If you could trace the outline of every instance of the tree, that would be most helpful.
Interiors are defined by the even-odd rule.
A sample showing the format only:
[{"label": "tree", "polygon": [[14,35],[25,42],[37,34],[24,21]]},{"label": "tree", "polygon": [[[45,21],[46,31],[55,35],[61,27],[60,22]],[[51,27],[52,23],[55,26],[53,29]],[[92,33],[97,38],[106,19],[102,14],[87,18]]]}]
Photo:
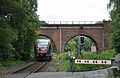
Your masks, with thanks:
[{"label": "tree", "polygon": [[10,5],[12,4],[16,4],[11,1],[5,0],[1,0],[0,3],[0,54],[1,52],[4,58],[2,59],[10,59],[10,57],[14,56],[14,53],[15,49],[12,44],[16,39],[17,41],[17,33],[15,29],[13,29],[10,23],[10,19],[12,15],[16,10],[17,12],[16,8],[17,9],[16,7],[14,11],[13,8],[14,7],[16,6],[14,5]]},{"label": "tree", "polygon": [[111,21],[112,31],[113,29],[112,38],[112,42],[111,45],[112,43],[112,48],[114,48],[117,53],[120,53],[120,1],[118,0],[110,0],[109,5],[108,7],[110,11]]},{"label": "tree", "polygon": [[17,57],[18,58],[20,57],[21,59],[25,59],[30,57],[30,53],[32,50],[33,45],[32,45],[34,40],[36,37],[37,36],[36,31],[39,25],[38,17],[36,13],[37,9],[37,0],[0,0],[0,52],[2,52],[5,56],[6,54],[6,59],[8,59],[8,57],[7,56],[11,57],[13,56],[9,56],[12,52],[12,55]]},{"label": "tree", "polygon": [[15,49],[11,43],[15,41],[17,38],[17,33],[16,35],[15,30],[13,30],[10,26],[6,24],[4,19],[1,19],[0,22],[0,52],[3,56],[3,59],[11,59],[9,58],[14,56],[14,51]]},{"label": "tree", "polygon": [[[16,51],[20,53],[19,54],[23,57],[20,59],[29,59],[30,55],[33,50],[32,49],[34,40],[36,37],[37,36],[36,31],[39,25],[38,25],[39,23],[38,18],[36,13],[37,9],[37,1],[35,0],[20,0],[20,2],[19,2],[21,5],[24,11],[23,14],[24,14],[23,16],[25,17],[21,17],[23,18],[19,20],[23,20],[18,24],[19,26],[18,31],[19,35],[18,33],[18,39],[15,43],[14,46],[16,47]],[[16,44],[17,42],[17,46]]]}]

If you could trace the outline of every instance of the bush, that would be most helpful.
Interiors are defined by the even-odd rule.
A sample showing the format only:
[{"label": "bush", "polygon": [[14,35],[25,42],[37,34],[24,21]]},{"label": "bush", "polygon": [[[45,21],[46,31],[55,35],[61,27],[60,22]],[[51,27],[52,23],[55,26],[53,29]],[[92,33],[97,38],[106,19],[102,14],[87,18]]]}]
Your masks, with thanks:
[{"label": "bush", "polygon": [[[86,59],[101,60],[109,60],[115,56],[115,51],[114,50],[110,50],[108,51],[102,52],[101,54],[97,54],[89,52],[82,52],[82,54],[84,58],[81,59]],[[111,66],[109,65],[98,65],[86,64],[88,65],[82,64],[75,64],[73,60],[73,69],[75,70],[72,70],[78,72],[82,71],[95,70],[105,68]],[[62,53],[59,55],[58,56],[57,60],[59,60],[58,72],[59,71],[70,71],[70,64],[69,60],[66,60],[67,56],[68,58],[68,53]]]},{"label": "bush", "polygon": [[0,64],[0,69],[3,68],[12,66],[16,66],[24,63],[24,62],[19,60],[15,61],[7,60],[5,61],[1,61]]},{"label": "bush", "polygon": [[68,71],[69,67],[69,63],[70,62],[66,61],[68,54],[69,53],[60,53],[62,54],[58,55],[56,60],[59,61],[59,65],[57,70],[60,71]]}]

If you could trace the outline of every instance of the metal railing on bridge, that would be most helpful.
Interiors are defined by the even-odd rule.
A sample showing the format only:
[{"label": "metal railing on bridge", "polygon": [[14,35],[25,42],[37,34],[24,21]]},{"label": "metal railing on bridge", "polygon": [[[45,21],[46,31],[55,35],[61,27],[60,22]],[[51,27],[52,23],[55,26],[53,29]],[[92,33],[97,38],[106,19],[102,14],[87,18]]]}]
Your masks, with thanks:
[{"label": "metal railing on bridge", "polygon": [[102,24],[102,21],[45,21],[46,24]]}]

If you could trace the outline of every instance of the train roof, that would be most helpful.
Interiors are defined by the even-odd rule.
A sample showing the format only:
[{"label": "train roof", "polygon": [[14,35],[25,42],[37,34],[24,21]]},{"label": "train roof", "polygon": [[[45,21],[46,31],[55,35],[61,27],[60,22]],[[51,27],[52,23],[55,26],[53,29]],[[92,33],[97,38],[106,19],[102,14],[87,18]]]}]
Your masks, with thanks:
[{"label": "train roof", "polygon": [[37,39],[36,42],[50,42],[50,39]]}]

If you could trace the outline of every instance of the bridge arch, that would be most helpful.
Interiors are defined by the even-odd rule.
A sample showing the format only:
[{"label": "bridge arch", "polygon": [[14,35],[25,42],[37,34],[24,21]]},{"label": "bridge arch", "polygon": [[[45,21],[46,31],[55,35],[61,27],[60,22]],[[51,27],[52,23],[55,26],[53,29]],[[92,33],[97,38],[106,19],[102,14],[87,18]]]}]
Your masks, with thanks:
[{"label": "bridge arch", "polygon": [[53,46],[53,50],[55,51],[52,52],[56,52],[57,51],[56,46],[56,44],[52,38],[48,35],[42,34],[38,34],[38,36],[43,36],[41,37],[42,39],[47,38],[51,40]]},{"label": "bridge arch", "polygon": [[96,52],[98,52],[98,46],[97,48],[98,45],[94,38],[91,37],[91,36],[83,34],[77,34],[79,35],[75,35],[69,39],[67,39],[69,40],[65,42],[65,45],[64,50],[65,50],[67,43],[72,39],[73,39],[78,36],[83,36],[88,38],[93,42],[96,47]]},{"label": "bridge arch", "polygon": [[52,38],[47,35],[43,34],[38,34],[38,36],[43,36],[39,38],[47,38],[51,40],[52,41],[53,41]]}]

